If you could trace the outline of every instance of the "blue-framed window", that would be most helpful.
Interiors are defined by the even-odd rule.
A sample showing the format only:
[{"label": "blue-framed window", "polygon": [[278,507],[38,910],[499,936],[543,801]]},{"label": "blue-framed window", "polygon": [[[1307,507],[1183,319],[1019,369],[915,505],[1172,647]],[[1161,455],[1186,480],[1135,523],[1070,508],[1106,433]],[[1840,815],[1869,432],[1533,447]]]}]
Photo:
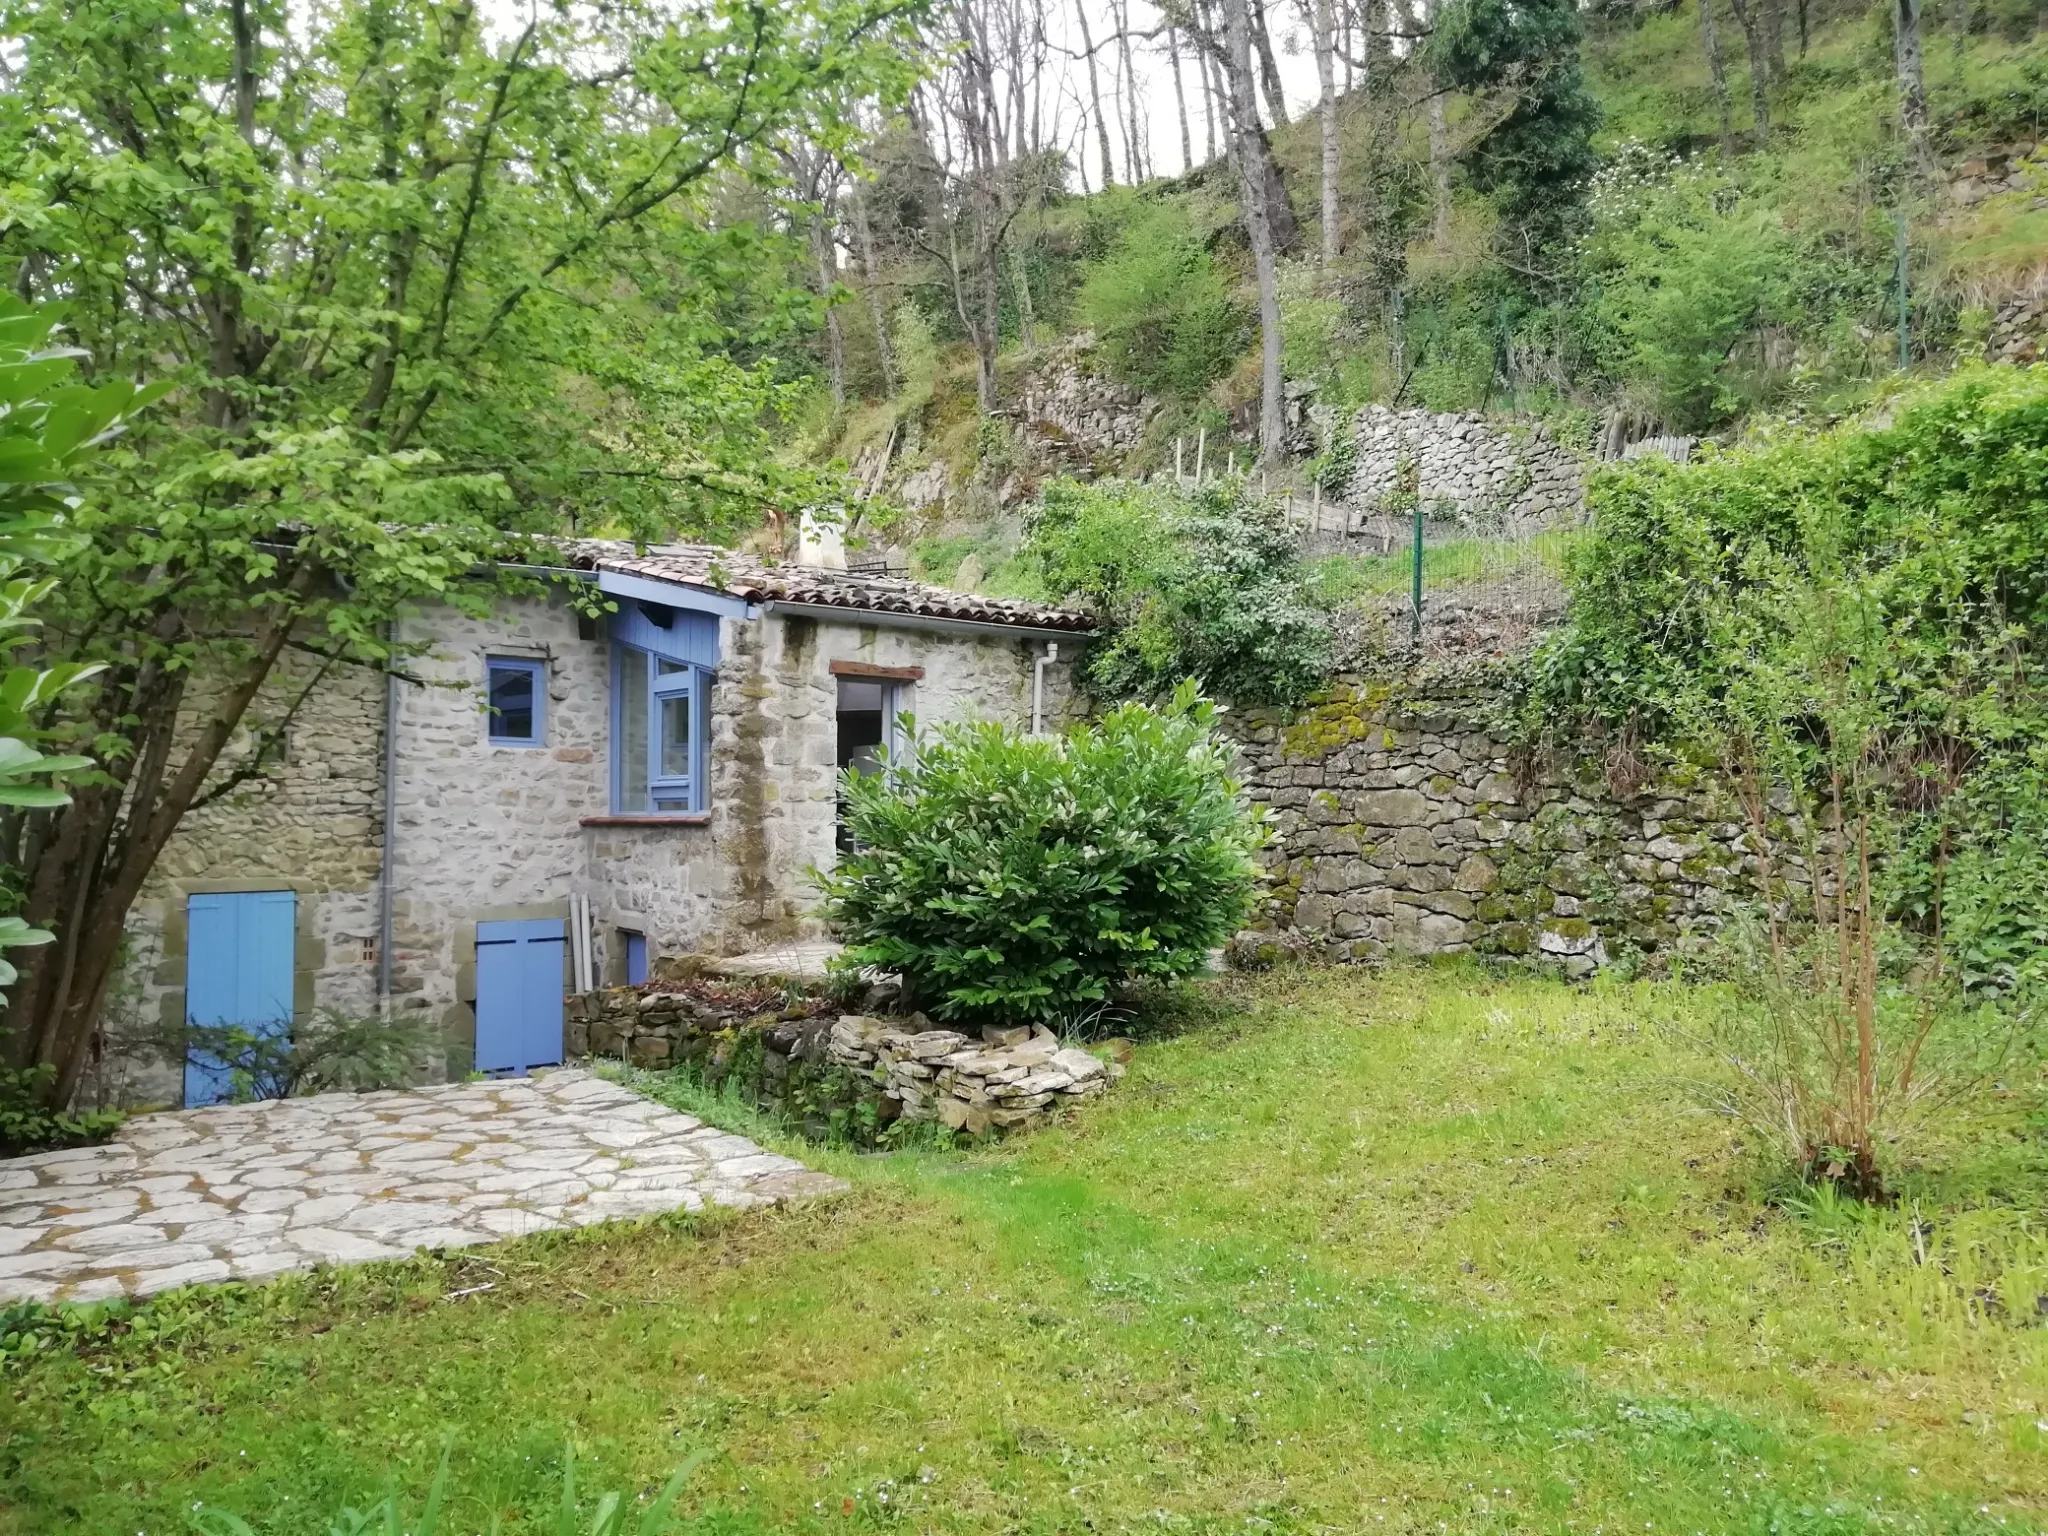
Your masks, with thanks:
[{"label": "blue-framed window", "polygon": [[534,659],[493,657],[486,660],[486,712],[488,740],[495,746],[539,746],[544,743],[546,663]]},{"label": "blue-framed window", "polygon": [[626,644],[613,645],[612,727],[613,753],[613,811],[620,815],[654,815],[698,812],[708,808],[707,778],[710,670]]}]

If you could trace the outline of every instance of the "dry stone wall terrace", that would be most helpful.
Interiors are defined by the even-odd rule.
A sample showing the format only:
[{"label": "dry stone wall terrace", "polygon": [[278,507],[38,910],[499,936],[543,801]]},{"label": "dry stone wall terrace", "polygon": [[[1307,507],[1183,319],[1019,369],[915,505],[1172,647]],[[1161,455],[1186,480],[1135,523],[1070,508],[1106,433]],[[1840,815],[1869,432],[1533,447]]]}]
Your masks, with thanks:
[{"label": "dry stone wall terrace", "polygon": [[976,1038],[952,1030],[917,1027],[919,1020],[896,1021],[857,1015],[840,1016],[829,1035],[829,1060],[878,1082],[885,1099],[899,1105],[901,1118],[912,1121],[936,1120],[951,1129],[978,1135],[993,1129],[1010,1129],[1041,1121],[1068,1105],[1101,1092],[1123,1068],[1077,1048],[1064,1048],[1044,1026],[988,1027]]},{"label": "dry stone wall terrace", "polygon": [[1248,792],[1271,810],[1274,838],[1265,855],[1268,882],[1254,932],[1240,942],[1240,953],[1305,944],[1328,958],[1345,960],[1463,951],[1552,958],[1573,975],[1586,975],[1625,950],[1662,958],[1713,932],[1733,900],[1754,890],[1757,864],[1745,820],[1731,795],[1708,779],[1663,782],[1623,797],[1610,792],[1595,763],[1518,778],[1509,744],[1487,726],[1492,700],[1484,688],[1402,693],[1353,678],[1297,718],[1255,709],[1236,716]]},{"label": "dry stone wall terrace", "polygon": [[1036,473],[1069,473],[1085,479],[1119,471],[1127,457],[1136,451],[1159,404],[1091,369],[1087,353],[1093,337],[1083,337],[1076,346],[1062,350],[1025,382],[1015,414],[1023,435],[1023,446]]},{"label": "dry stone wall terrace", "polygon": [[826,1116],[865,1103],[874,1123],[933,1121],[975,1135],[1042,1122],[1066,1106],[1103,1091],[1123,1068],[1077,1048],[1066,1048],[1044,1027],[987,1028],[975,1035],[930,1026],[919,1014],[903,1019],[828,1014],[817,1004],[796,1004],[785,1017],[746,1017],[740,1009],[689,992],[618,988],[572,1000],[567,1038],[571,1054],[619,1058],[650,1070],[690,1064],[714,1082],[736,1075],[757,1100],[801,1120],[817,1119],[814,1132],[822,1135]]},{"label": "dry stone wall terrace", "polygon": [[[1489,528],[1545,526],[1575,520],[1584,500],[1584,470],[1578,459],[1555,442],[1541,423],[1530,424],[1525,435],[1509,432],[1476,413],[1438,413],[1373,405],[1362,410],[1354,421],[1355,468],[1344,494],[1348,501],[1372,506],[1412,488],[1429,516],[1449,516]],[[1414,484],[1403,484],[1408,465],[1413,465]]]},{"label": "dry stone wall terrace", "polygon": [[1988,361],[2025,365],[2038,362],[2048,355],[2048,290],[2031,295],[2009,298],[1997,311],[1987,344],[1986,357]]}]

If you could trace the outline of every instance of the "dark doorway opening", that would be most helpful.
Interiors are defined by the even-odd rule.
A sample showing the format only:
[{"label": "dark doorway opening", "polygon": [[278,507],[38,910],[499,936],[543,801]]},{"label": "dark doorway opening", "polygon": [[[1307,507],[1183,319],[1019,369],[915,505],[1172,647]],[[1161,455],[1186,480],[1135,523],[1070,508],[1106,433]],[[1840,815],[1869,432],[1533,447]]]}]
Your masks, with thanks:
[{"label": "dark doorway opening", "polygon": [[[851,767],[863,773],[881,772],[881,753],[886,740],[889,684],[874,681],[842,678],[837,681],[837,767],[843,771]],[[837,843],[843,851],[851,846],[845,824],[843,798],[840,807]]]}]

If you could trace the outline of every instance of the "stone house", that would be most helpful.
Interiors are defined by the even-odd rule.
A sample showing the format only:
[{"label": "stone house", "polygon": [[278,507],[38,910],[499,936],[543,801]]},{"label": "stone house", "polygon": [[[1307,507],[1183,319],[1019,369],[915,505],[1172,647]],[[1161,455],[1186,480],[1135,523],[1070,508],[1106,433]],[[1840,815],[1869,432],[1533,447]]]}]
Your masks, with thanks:
[{"label": "stone house", "polygon": [[[484,622],[441,607],[407,618],[398,638],[426,645],[398,679],[362,670],[322,677],[294,714],[280,759],[234,794],[194,812],[171,843],[131,920],[131,979],[118,1008],[134,1020],[224,1020],[277,1027],[314,1009],[421,1011],[447,1028],[450,1069],[516,1070],[562,1059],[563,995],[642,978],[661,955],[744,953],[820,936],[807,870],[836,856],[838,769],[895,746],[904,713],[924,724],[980,717],[1038,729],[1080,712],[1072,671],[1091,622],[1078,612],[812,566],[770,566],[729,550],[575,541],[539,596],[502,597]],[[183,1085],[188,1102],[217,1095],[218,1079],[192,1066]]]}]

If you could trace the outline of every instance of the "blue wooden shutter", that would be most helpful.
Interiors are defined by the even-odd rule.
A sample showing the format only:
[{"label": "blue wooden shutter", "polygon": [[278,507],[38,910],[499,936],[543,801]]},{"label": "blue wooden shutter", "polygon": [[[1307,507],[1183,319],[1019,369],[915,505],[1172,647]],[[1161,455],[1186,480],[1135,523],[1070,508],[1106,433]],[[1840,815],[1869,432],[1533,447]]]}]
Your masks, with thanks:
[{"label": "blue wooden shutter", "polygon": [[[195,894],[188,898],[188,942],[185,1015],[194,1025],[236,1025],[259,1035],[288,1035],[292,1021],[295,959],[296,896],[290,891]],[[185,1102],[189,1107],[217,1102],[230,1093],[231,1075],[227,1063],[196,1053],[186,1061]]]},{"label": "blue wooden shutter", "polygon": [[521,1073],[534,1066],[558,1064],[563,1058],[563,1025],[565,926],[561,919],[539,919],[477,923],[476,1066],[477,1071]]}]

